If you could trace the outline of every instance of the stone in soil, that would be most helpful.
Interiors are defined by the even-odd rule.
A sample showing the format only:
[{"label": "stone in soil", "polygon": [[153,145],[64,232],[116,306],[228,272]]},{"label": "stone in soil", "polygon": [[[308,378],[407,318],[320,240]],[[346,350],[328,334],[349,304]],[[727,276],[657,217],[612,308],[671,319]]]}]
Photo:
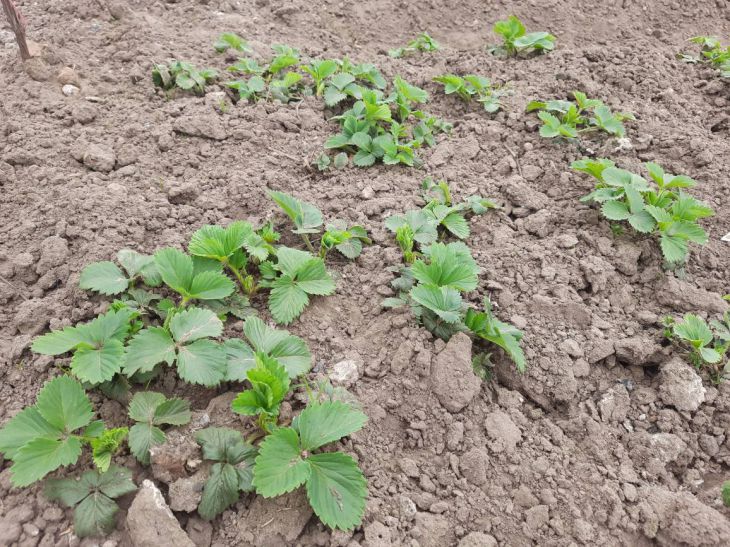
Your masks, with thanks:
[{"label": "stone in soil", "polygon": [[701,378],[695,371],[692,366],[676,357],[661,365],[659,377],[659,396],[665,404],[682,411],[696,411],[705,400],[706,391]]},{"label": "stone in soil", "polygon": [[449,341],[441,352],[434,359],[431,369],[431,387],[442,406],[451,412],[456,413],[464,409],[474,398],[481,391],[482,381],[474,374],[471,361],[471,340],[465,333],[457,333]]},{"label": "stone in soil", "polygon": [[134,499],[127,513],[127,527],[134,547],[196,547],[193,542],[183,530],[167,504],[160,490],[150,480],[144,480],[138,493]]}]

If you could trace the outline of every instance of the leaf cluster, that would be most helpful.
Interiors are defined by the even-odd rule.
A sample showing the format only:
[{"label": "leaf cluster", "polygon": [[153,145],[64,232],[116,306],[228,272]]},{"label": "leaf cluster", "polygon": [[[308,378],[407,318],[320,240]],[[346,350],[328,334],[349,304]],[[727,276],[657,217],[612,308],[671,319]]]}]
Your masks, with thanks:
[{"label": "leaf cluster", "polygon": [[514,56],[524,53],[536,52],[537,53],[546,53],[552,51],[555,46],[555,36],[545,31],[527,33],[524,25],[517,16],[511,15],[506,20],[498,21],[493,25],[493,32],[502,38],[503,42],[501,45],[491,47],[489,52],[509,56]]},{"label": "leaf cluster", "polygon": [[563,100],[539,101],[531,101],[526,108],[527,112],[538,111],[538,116],[543,123],[540,129],[540,136],[547,138],[559,137],[567,139],[577,139],[579,135],[587,132],[602,131],[617,137],[625,137],[624,121],[636,119],[632,114],[623,112],[615,113],[599,99],[589,99],[583,92],[573,91],[574,101]]},{"label": "leaf cluster", "polygon": [[408,42],[406,46],[392,49],[388,51],[388,55],[393,58],[401,58],[420,52],[437,52],[440,48],[438,42],[433,39],[427,32],[423,32],[414,39]]},{"label": "leaf cluster", "polygon": [[205,85],[215,80],[218,76],[217,70],[211,69],[199,69],[189,62],[172,59],[166,64],[154,64],[152,71],[152,79],[155,86],[167,91],[178,89],[186,91],[191,91],[198,95],[205,95]]},{"label": "leaf cluster", "polygon": [[261,99],[277,100],[283,103],[287,103],[292,100],[301,97],[304,92],[303,81],[303,75],[296,70],[300,62],[300,54],[298,50],[286,45],[276,44],[272,46],[273,56],[268,63],[261,65],[253,58],[241,58],[226,70],[239,76],[236,80],[225,82],[227,87],[237,92],[239,100],[246,100],[254,102]]},{"label": "leaf cluster", "polygon": [[250,53],[251,51],[247,41],[236,34],[237,33],[225,32],[227,33],[222,33],[213,45],[214,49],[219,53],[225,53],[230,50],[245,53]]},{"label": "leaf cluster", "polygon": [[652,187],[643,177],[616,167],[612,161],[605,159],[584,159],[572,163],[572,169],[592,175],[597,181],[594,191],[583,197],[581,201],[592,201],[601,204],[602,215],[610,221],[627,221],[637,232],[658,235],[661,249],[666,262],[672,267],[684,264],[688,256],[690,243],[705,244],[708,240],[707,234],[698,224],[697,220],[714,215],[713,209],[683,191],[697,184],[689,176],[668,174],[657,164],[648,161],[645,166],[656,187]]},{"label": "leaf cluster", "polygon": [[490,80],[484,77],[476,75],[465,75],[463,77],[451,74],[447,74],[433,78],[435,82],[443,84],[445,94],[456,94],[463,100],[467,102],[474,98],[483,105],[485,111],[491,114],[498,112],[502,105],[500,100],[507,92],[505,88],[493,85]]},{"label": "leaf cluster", "polygon": [[129,418],[136,422],[130,429],[128,441],[131,453],[142,463],[146,465],[150,464],[150,449],[154,446],[163,444],[166,439],[165,433],[160,427],[164,425],[173,425],[177,426],[186,424],[191,420],[191,415],[188,401],[178,398],[166,398],[163,394],[152,391],[136,392],[130,403],[128,411]]},{"label": "leaf cluster", "polygon": [[715,381],[719,382],[722,378],[730,375],[730,360],[726,360],[726,355],[730,347],[730,312],[725,312],[722,321],[712,320],[708,323],[700,316],[690,313],[685,314],[682,319],[677,321],[671,317],[665,318],[666,332],[667,336],[689,348],[689,359],[697,369],[707,369]]},{"label": "leaf cluster", "polygon": [[730,78],[730,45],[726,46],[722,46],[721,42],[715,37],[707,36],[698,36],[691,38],[691,42],[701,45],[701,54],[703,58],[715,68],[719,70],[722,78]]}]

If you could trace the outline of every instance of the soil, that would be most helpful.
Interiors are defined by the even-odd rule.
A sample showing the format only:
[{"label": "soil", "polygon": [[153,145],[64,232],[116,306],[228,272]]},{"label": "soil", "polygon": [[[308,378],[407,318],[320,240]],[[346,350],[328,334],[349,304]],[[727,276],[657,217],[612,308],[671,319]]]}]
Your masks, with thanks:
[{"label": "soil", "polygon": [[[339,285],[335,296],[318,299],[290,329],[309,342],[319,374],[345,359],[356,361],[361,377],[350,387],[371,418],[368,427],[343,444],[359,460],[369,480],[369,500],[363,526],[352,533],[331,533],[312,517],[300,494],[271,503],[247,496],[209,525],[182,511],[175,514],[198,545],[474,546],[479,545],[730,545],[730,511],[720,503],[720,484],[730,477],[730,384],[698,379],[677,349],[662,344],[661,316],[691,312],[717,318],[729,307],[721,296],[730,292],[730,247],[719,239],[730,230],[730,89],[709,67],[682,63],[674,57],[696,33],[730,38],[730,9],[724,0],[578,2],[574,0],[525,0],[512,2],[364,0],[358,3],[252,0],[182,0],[175,2],[127,0],[17,1],[28,21],[28,37],[42,46],[42,58],[23,69],[9,31],[0,30],[0,422],[32,403],[41,385],[65,362],[31,354],[28,343],[37,334],[91,317],[107,304],[77,287],[80,268],[126,247],[143,252],[187,243],[191,233],[205,223],[281,218],[265,193],[268,188],[290,192],[319,206],[326,215],[364,224],[375,241],[356,262],[332,261]],[[287,43],[314,57],[345,57],[377,64],[388,78],[397,74],[431,92],[430,111],[454,123],[453,133],[422,153],[424,169],[379,166],[320,173],[309,166],[335,128],[316,98],[293,104],[221,105],[214,85],[206,98],[180,96],[168,101],[151,87],[150,64],[173,57],[223,69],[228,63],[209,46],[222,31],[236,31],[264,55],[270,43]],[[381,309],[399,256],[383,219],[419,204],[419,184],[426,175],[447,179],[458,197],[478,192],[504,203],[504,209],[474,218],[469,243],[483,271],[472,301],[491,295],[501,318],[524,329],[529,371],[518,375],[504,356],[493,352],[494,374],[462,409],[447,397],[460,386],[443,368],[469,365],[469,344],[460,338],[445,347],[404,312]],[[591,152],[637,172],[650,159],[700,182],[693,192],[718,212],[703,223],[711,238],[706,247],[694,247],[685,272],[664,273],[657,244],[628,232],[615,236],[596,210],[579,202],[592,183],[568,168],[582,154],[575,146],[540,139],[533,116],[522,113],[527,100],[563,97],[576,88],[638,118],[628,124],[627,141],[590,140]],[[71,513],[44,499],[39,488],[11,489],[7,461],[0,475],[0,545],[79,545],[71,530]],[[492,22],[516,13],[531,30],[549,30],[557,36],[557,50],[543,57],[504,60],[486,53]],[[442,94],[430,78],[445,72],[483,74],[512,87],[504,110],[495,116]],[[153,388],[190,397],[197,413],[214,423],[239,422],[226,412],[227,390],[190,389],[167,375]],[[393,60],[385,53],[423,30],[444,46],[438,53]],[[123,501],[118,528],[103,545],[130,545],[123,517],[132,499]],[[102,418],[124,423],[123,407],[94,396]],[[126,455],[118,462],[133,467],[138,484],[153,475]],[[69,97],[61,89],[69,83],[81,90]]]}]

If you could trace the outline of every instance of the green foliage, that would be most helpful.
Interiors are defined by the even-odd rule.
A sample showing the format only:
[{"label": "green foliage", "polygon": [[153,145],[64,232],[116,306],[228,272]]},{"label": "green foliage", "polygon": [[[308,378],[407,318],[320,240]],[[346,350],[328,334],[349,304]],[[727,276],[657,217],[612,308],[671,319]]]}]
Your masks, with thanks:
[{"label": "green foliage", "polygon": [[701,55],[709,64],[720,71],[721,78],[730,78],[730,45],[722,47],[721,42],[715,37],[705,36],[698,36],[691,38],[691,42],[701,45]]},{"label": "green foliage", "polygon": [[314,83],[316,96],[320,96],[323,94],[327,80],[331,76],[340,69],[337,60],[312,60],[308,65],[302,65],[301,69],[305,72],[310,75]]},{"label": "green foliage", "polygon": [[275,426],[282,402],[290,390],[290,378],[286,368],[275,359],[258,351],[254,356],[255,366],[247,370],[247,378],[251,385],[251,389],[244,390],[232,401],[231,408],[236,413],[249,416],[257,416],[259,419],[258,423],[261,429],[267,432],[271,432],[271,427]]},{"label": "green foliage", "polygon": [[439,45],[427,32],[423,32],[414,39],[408,42],[406,46],[389,50],[388,53],[391,58],[401,58],[420,52],[434,52],[440,49]]},{"label": "green foliage", "polygon": [[242,58],[228,68],[229,72],[247,76],[247,79],[239,79],[226,82],[226,86],[238,92],[238,96],[240,100],[256,101],[262,99],[277,100],[285,104],[294,99],[301,98],[304,89],[302,85],[303,78],[301,73],[287,69],[298,66],[300,59],[298,50],[285,45],[272,45],[273,56],[269,63],[262,66],[254,59]]},{"label": "green foliage", "polygon": [[105,472],[109,470],[112,457],[121,447],[129,431],[126,427],[112,429],[106,430],[98,437],[90,439],[89,443],[92,449],[92,458],[95,465],[101,472]]},{"label": "green foliage", "polygon": [[218,300],[229,296],[235,289],[235,285],[226,275],[221,272],[222,266],[213,260],[195,260],[190,256],[175,248],[165,248],[155,252],[155,262],[165,285],[177,293],[182,297],[182,307],[192,300]]},{"label": "green foliage", "polygon": [[730,347],[730,312],[725,312],[722,321],[713,320],[709,324],[699,316],[689,313],[685,314],[681,321],[675,321],[672,317],[668,318],[666,323],[667,327],[665,333],[670,338],[689,348],[689,358],[693,365],[699,369],[706,368],[715,381],[719,382],[722,378],[730,375],[730,361],[723,362]]},{"label": "green foliage", "polygon": [[180,89],[186,91],[191,91],[199,95],[205,95],[205,85],[217,78],[218,74],[214,69],[198,69],[192,64],[188,62],[173,59],[167,64],[153,64],[152,77],[154,85],[166,91],[171,91],[176,89]]},{"label": "green foliage", "polygon": [[544,53],[552,51],[555,46],[555,37],[547,32],[535,32],[527,33],[525,28],[521,21],[514,15],[510,15],[507,20],[497,21],[493,27],[493,32],[502,38],[503,42],[500,46],[492,46],[489,50],[493,53],[511,56],[526,52],[531,52]]},{"label": "green foliage", "polygon": [[478,337],[501,347],[515,364],[519,372],[524,372],[526,368],[526,360],[522,349],[519,343],[523,336],[523,332],[509,324],[499,321],[493,314],[490,299],[484,298],[484,311],[480,312],[473,309],[468,309],[465,319],[465,325]]},{"label": "green foliage", "polygon": [[476,75],[467,75],[462,77],[451,74],[447,74],[433,78],[435,82],[443,84],[445,94],[456,94],[463,100],[467,102],[474,98],[483,105],[484,109],[489,113],[496,113],[502,106],[500,98],[506,94],[505,88],[492,85],[489,79]]},{"label": "green foliage", "polygon": [[189,403],[183,399],[175,398],[166,398],[163,394],[151,391],[136,392],[129,405],[128,417],[136,422],[129,430],[129,446],[132,453],[140,462],[146,465],[150,464],[150,447],[164,443],[166,438],[165,434],[159,426],[172,425],[177,426],[187,424],[191,418]]},{"label": "green foliage", "polygon": [[730,480],[726,481],[722,484],[721,491],[721,495],[723,503],[725,507],[730,507]]},{"label": "green foliage", "polygon": [[[14,461],[10,471],[12,484],[17,487],[28,486],[59,467],[74,464],[81,454],[83,444],[102,434],[104,428],[101,422],[92,423],[93,413],[91,404],[82,387],[78,382],[67,376],[61,376],[48,381],[38,394],[36,404],[25,408],[9,421],[0,431],[0,450],[6,458]],[[75,433],[82,428],[87,428],[81,433]]]},{"label": "green foliage", "polygon": [[46,483],[44,491],[45,496],[52,501],[57,501],[69,508],[74,508],[74,534],[79,537],[102,536],[111,532],[115,526],[115,516],[119,508],[115,499],[135,491],[137,488],[132,479],[132,472],[124,467],[110,466],[107,471],[101,473],[96,470],[86,471],[77,478],[55,479],[49,479]]},{"label": "green foliage", "polygon": [[131,250],[123,249],[118,252],[117,259],[124,269],[124,273],[114,262],[106,261],[92,263],[83,269],[80,276],[79,285],[83,289],[92,290],[105,295],[116,295],[135,287],[135,283],[140,280],[150,287],[158,287],[161,283],[161,279],[154,261],[154,257],[141,254]]},{"label": "green foliage", "polygon": [[137,314],[128,308],[123,308],[117,311],[111,310],[89,322],[49,333],[35,339],[31,347],[32,351],[46,355],[61,355],[72,351],[71,371],[78,379],[94,385],[110,381],[121,371],[124,360],[124,343],[130,331],[131,325]]},{"label": "green foliage", "polygon": [[224,53],[231,49],[239,52],[250,53],[251,49],[246,41],[235,33],[225,32],[227,33],[222,33],[213,45],[214,49],[219,53]]},{"label": "green foliage", "polygon": [[579,135],[588,132],[601,131],[617,137],[625,137],[624,120],[635,120],[632,114],[623,112],[615,113],[601,101],[596,99],[588,99],[583,92],[573,91],[575,102],[565,100],[537,101],[531,101],[526,108],[527,112],[538,111],[538,116],[543,123],[540,129],[540,136],[547,138],[554,138],[577,139]]},{"label": "green foliage", "polygon": [[324,233],[321,238],[319,256],[322,258],[326,258],[328,252],[334,248],[344,256],[351,260],[357,258],[362,252],[363,244],[372,244],[372,240],[368,237],[366,229],[359,225],[348,226],[346,222],[342,220],[336,219],[326,225]]},{"label": "green foliage", "polygon": [[252,481],[254,460],[257,454],[257,449],[250,444],[244,441],[240,432],[225,428],[210,427],[197,432],[194,437],[203,450],[203,458],[215,462],[211,468],[209,477],[205,484],[198,510],[199,515],[206,520],[211,520],[237,501],[241,492],[249,492],[253,490]]},{"label": "green foliage", "polygon": [[581,201],[593,201],[601,204],[601,213],[610,221],[627,221],[637,232],[658,235],[661,249],[666,262],[673,268],[685,264],[689,251],[689,243],[705,244],[709,238],[696,221],[714,214],[711,208],[683,191],[697,183],[688,176],[667,174],[659,165],[651,162],[644,164],[657,188],[652,187],[643,177],[622,169],[616,168],[611,160],[582,160],[572,164],[573,169],[590,174],[598,181],[593,192],[583,197]]},{"label": "green foliage", "polygon": [[171,366],[176,364],[178,375],[185,381],[210,387],[216,386],[225,378],[227,370],[226,352],[220,344],[209,339],[220,336],[223,330],[223,323],[212,311],[202,308],[190,307],[173,315],[169,323],[169,328],[157,327],[149,327],[142,330],[131,339],[127,348],[124,373],[128,376],[138,373],[152,372],[159,363],[165,363]]},{"label": "green foliage", "polygon": [[367,420],[363,413],[341,402],[320,403],[310,403],[293,422],[291,427],[278,428],[261,443],[255,462],[253,484],[257,492],[267,498],[282,495],[304,485],[312,509],[324,524],[332,528],[347,530],[361,524],[364,512],[368,485],[354,458],[340,452],[313,452],[361,429]]}]

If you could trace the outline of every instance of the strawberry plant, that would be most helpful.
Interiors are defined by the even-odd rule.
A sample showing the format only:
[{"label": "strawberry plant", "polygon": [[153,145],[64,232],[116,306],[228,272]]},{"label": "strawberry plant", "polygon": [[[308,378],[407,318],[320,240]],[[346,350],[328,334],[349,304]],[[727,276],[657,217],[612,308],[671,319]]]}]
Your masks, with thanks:
[{"label": "strawberry plant", "polygon": [[101,536],[109,533],[115,528],[115,517],[119,509],[115,499],[138,490],[133,481],[131,471],[125,468],[111,465],[105,473],[94,470],[83,472],[78,478],[50,479],[45,483],[44,494],[50,501],[57,501],[69,508],[74,508],[74,534],[79,537]]},{"label": "strawberry plant", "polygon": [[257,416],[257,424],[261,430],[270,433],[275,426],[281,405],[290,388],[290,377],[285,367],[280,364],[277,360],[258,351],[254,356],[255,367],[249,368],[246,375],[252,387],[240,393],[233,401],[231,405],[233,412],[249,416]]},{"label": "strawberry plant", "polygon": [[414,39],[408,42],[406,46],[389,50],[388,53],[391,58],[401,58],[420,52],[434,52],[440,49],[439,45],[427,32],[423,32]]},{"label": "strawberry plant", "polygon": [[520,342],[523,336],[522,331],[507,323],[502,322],[494,316],[490,299],[484,298],[484,311],[480,312],[470,308],[467,312],[464,322],[471,332],[479,338],[492,343],[502,348],[515,364],[519,372],[524,372],[526,368],[526,360]]},{"label": "strawberry plant", "polygon": [[361,429],[367,420],[363,413],[341,402],[310,403],[293,421],[291,427],[278,427],[261,442],[253,471],[253,484],[258,494],[268,498],[284,494],[304,485],[311,508],[323,523],[332,528],[348,530],[360,524],[364,514],[367,491],[367,482],[355,460],[343,452],[321,452],[320,449]]},{"label": "strawberry plant", "polygon": [[723,365],[722,363],[730,347],[730,312],[725,312],[722,321],[711,321],[709,325],[705,320],[694,314],[689,313],[685,314],[681,321],[675,321],[672,317],[665,318],[665,335],[672,339],[689,348],[689,360],[698,369],[707,368],[714,381],[718,382],[724,377],[730,376],[730,360]]},{"label": "strawberry plant", "polygon": [[730,46],[723,47],[720,42],[716,37],[702,36],[695,36],[690,41],[700,45],[702,57],[715,68],[719,70],[722,78],[730,78]]},{"label": "strawberry plant", "polygon": [[139,281],[150,287],[158,287],[162,281],[153,257],[141,254],[131,250],[124,249],[117,252],[117,261],[124,267],[124,272],[115,264],[110,261],[95,262],[87,266],[82,270],[79,281],[80,289],[93,290],[104,295],[116,295],[135,287],[135,283]]},{"label": "strawberry plant", "polygon": [[242,79],[226,82],[226,86],[238,92],[238,98],[242,100],[256,101],[262,98],[277,100],[286,103],[295,98],[299,98],[303,90],[301,86],[302,74],[294,70],[288,71],[289,68],[298,66],[300,60],[298,50],[285,45],[272,45],[274,56],[269,63],[263,66],[259,65],[257,61],[247,58],[242,58],[228,68],[229,72],[247,75],[249,79]]},{"label": "strawberry plant", "polygon": [[191,415],[188,402],[182,399],[176,398],[167,399],[163,394],[151,391],[136,392],[130,403],[128,411],[129,418],[136,422],[129,430],[129,445],[131,453],[142,463],[146,465],[150,464],[150,448],[164,443],[166,439],[165,433],[159,427],[165,425],[184,425],[190,421]]},{"label": "strawberry plant", "polygon": [[502,106],[500,98],[506,94],[504,88],[497,87],[493,86],[487,78],[476,75],[467,75],[462,77],[451,74],[447,74],[433,78],[435,82],[443,84],[445,94],[455,94],[465,101],[469,101],[474,98],[483,105],[486,112],[491,113],[497,112]]},{"label": "strawberry plant", "polygon": [[117,428],[104,430],[98,437],[89,439],[89,443],[92,450],[92,459],[97,469],[103,473],[109,470],[111,463],[112,456],[121,448],[123,442],[127,437],[129,430],[125,427]]},{"label": "strawberry plant", "polygon": [[[327,79],[340,69],[337,60],[311,60],[309,64],[301,66],[301,69],[305,72],[310,75],[314,83],[315,93],[318,97],[323,95],[327,81]],[[354,76],[352,78],[354,82]]]},{"label": "strawberry plant", "polygon": [[547,32],[535,32],[527,33],[524,25],[516,16],[511,15],[505,20],[496,22],[493,27],[493,32],[502,38],[503,42],[500,46],[492,46],[489,50],[493,53],[510,56],[515,56],[525,52],[531,52],[544,53],[552,51],[555,46],[555,37]]},{"label": "strawberry plant", "polygon": [[623,112],[613,113],[609,107],[599,100],[595,99],[588,99],[583,92],[573,91],[575,102],[565,100],[537,101],[531,101],[526,108],[527,112],[538,111],[538,116],[543,123],[540,129],[540,136],[547,138],[561,137],[569,140],[578,138],[580,134],[597,131],[602,131],[617,137],[625,137],[624,121],[636,119],[632,114]]},{"label": "strawberry plant", "polygon": [[721,495],[723,503],[725,507],[730,507],[730,480],[723,482],[721,489]]},{"label": "strawberry plant", "polygon": [[604,217],[611,221],[627,221],[637,232],[658,235],[661,249],[665,260],[672,267],[680,266],[686,262],[689,251],[689,243],[705,244],[708,240],[707,235],[697,222],[699,219],[714,215],[712,209],[682,190],[697,184],[690,176],[666,174],[659,165],[650,162],[645,165],[657,188],[652,188],[644,177],[616,167],[608,160],[582,160],[571,165],[574,169],[590,174],[598,180],[594,191],[583,197],[581,201],[593,201],[601,204],[601,211]]},{"label": "strawberry plant", "polygon": [[67,376],[59,376],[46,383],[39,393],[35,405],[27,407],[14,416],[0,431],[0,452],[13,463],[10,469],[10,481],[16,487],[27,486],[39,480],[60,467],[75,464],[81,455],[83,446],[105,434],[104,424],[100,421],[91,422],[94,415],[91,404],[81,384]]},{"label": "strawberry plant", "polygon": [[177,88],[186,91],[191,91],[198,95],[205,95],[205,85],[217,78],[218,74],[214,69],[198,69],[192,64],[188,62],[173,59],[167,64],[153,64],[152,77],[154,85],[166,91],[172,91]]},{"label": "strawberry plant", "polygon": [[195,439],[202,448],[204,459],[215,462],[211,467],[209,476],[204,486],[202,496],[198,508],[198,513],[206,520],[211,520],[238,500],[241,492],[253,492],[252,480],[254,460],[258,450],[250,444],[244,441],[240,432],[225,428],[212,427],[198,431],[195,435]]},{"label": "strawberry plant", "polygon": [[251,53],[251,49],[246,41],[235,33],[225,32],[227,33],[222,33],[213,45],[214,49],[219,53],[224,53],[230,50],[245,53]]}]

